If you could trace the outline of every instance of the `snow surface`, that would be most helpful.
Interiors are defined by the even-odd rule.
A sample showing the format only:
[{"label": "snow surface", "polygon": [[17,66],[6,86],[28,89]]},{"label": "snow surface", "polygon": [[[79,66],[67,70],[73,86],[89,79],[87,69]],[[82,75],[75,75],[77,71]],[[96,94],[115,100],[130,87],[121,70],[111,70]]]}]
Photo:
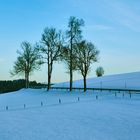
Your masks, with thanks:
[{"label": "snow surface", "polygon": [[[0,140],[140,140],[140,94],[132,94],[132,98],[130,98],[129,94],[124,92],[118,93],[116,98],[114,92],[106,93],[108,92],[96,92],[90,91],[85,93],[76,91],[71,93],[64,91],[52,90],[48,92],[43,89],[27,89],[29,90],[22,89],[22,90],[15,92],[0,95]],[[61,99],[61,104],[58,103],[59,99]],[[41,101],[44,104],[41,107]],[[8,110],[6,110],[6,106],[8,106]],[[24,103],[26,106],[24,110]],[[98,101],[96,98],[98,95]],[[78,102],[78,96],[80,100]]]},{"label": "snow surface", "polygon": [[[95,78],[88,78],[87,81],[87,87],[90,88],[110,88],[127,89],[140,89],[140,72],[132,72],[134,73],[130,73],[122,74],[112,75]],[[83,80],[77,80],[73,82],[73,87],[83,87]],[[56,87],[69,87],[69,82],[62,82],[64,83],[60,83],[53,85]]]}]

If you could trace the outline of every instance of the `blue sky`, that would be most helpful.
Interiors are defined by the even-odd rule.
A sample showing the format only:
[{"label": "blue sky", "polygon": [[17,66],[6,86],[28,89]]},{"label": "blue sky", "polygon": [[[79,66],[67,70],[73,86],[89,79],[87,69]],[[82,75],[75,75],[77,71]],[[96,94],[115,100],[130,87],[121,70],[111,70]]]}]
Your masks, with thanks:
[{"label": "blue sky", "polygon": [[[75,16],[78,18],[83,18],[85,22],[85,26],[83,29],[83,34],[85,39],[94,43],[96,47],[100,50],[100,59],[98,63],[92,65],[91,71],[88,77],[95,77],[95,69],[99,66],[103,66],[105,70],[105,75],[120,73],[125,73],[129,72],[140,71],[140,54],[139,56],[140,48],[140,0],[74,0],[10,0],[1,0],[0,3],[0,69],[0,80],[6,80],[10,79],[21,78],[22,77],[11,77],[9,73],[13,66],[13,64],[17,57],[16,50],[20,48],[20,43],[23,41],[28,41],[33,44],[36,42],[40,41],[42,32],[45,27],[55,27],[64,31],[67,29],[68,20],[70,16]],[[69,76],[66,72],[65,66],[62,62],[58,64],[55,64],[53,74],[52,81],[54,82],[69,81]],[[31,77],[32,80],[36,80],[42,82],[47,80],[47,66],[43,65],[40,71],[34,73]],[[74,79],[78,79],[82,78],[79,73],[74,73]]]}]

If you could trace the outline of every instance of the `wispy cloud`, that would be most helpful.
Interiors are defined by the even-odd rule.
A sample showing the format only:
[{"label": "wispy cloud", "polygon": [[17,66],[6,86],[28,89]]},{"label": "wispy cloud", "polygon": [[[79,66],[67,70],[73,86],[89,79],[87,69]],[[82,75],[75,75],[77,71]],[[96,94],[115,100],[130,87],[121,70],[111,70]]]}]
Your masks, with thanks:
[{"label": "wispy cloud", "polygon": [[134,31],[140,32],[140,11],[138,11],[136,12],[134,8],[130,7],[131,6],[126,3],[125,4],[119,1],[113,1],[113,2],[109,4],[112,10],[112,15],[111,19],[112,18],[117,22],[126,27]]},{"label": "wispy cloud", "polygon": [[[81,11],[84,15],[86,13],[88,17],[89,14],[90,19],[94,18],[94,22],[98,20],[99,25],[92,25],[92,27],[91,28],[95,30],[110,30],[113,26],[118,25],[120,25],[133,31],[140,32],[140,7],[139,9],[140,2],[138,1],[130,1],[132,2],[121,0],[110,0],[112,1],[106,0],[95,0],[93,3],[93,0],[86,0],[88,1],[83,0],[79,0],[75,1],[76,0],[71,0],[71,5],[73,5],[73,7],[77,7],[77,9],[81,9]],[[111,28],[107,25],[103,25],[107,23],[113,23],[113,25]],[[134,6],[130,5],[133,4]],[[92,14],[90,13],[91,11],[92,13]]]}]

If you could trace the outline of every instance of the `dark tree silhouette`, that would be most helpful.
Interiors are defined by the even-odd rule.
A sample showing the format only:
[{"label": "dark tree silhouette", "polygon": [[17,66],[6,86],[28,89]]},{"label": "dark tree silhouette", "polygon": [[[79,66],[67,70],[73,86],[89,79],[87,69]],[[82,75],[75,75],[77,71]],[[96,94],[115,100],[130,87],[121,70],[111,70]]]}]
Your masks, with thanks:
[{"label": "dark tree silhouette", "polygon": [[96,69],[96,73],[97,77],[100,77],[104,75],[104,71],[103,67],[99,66],[101,67],[99,67]]},{"label": "dark tree silhouette", "polygon": [[64,47],[68,47],[67,49],[65,48],[63,52],[67,51],[66,54],[67,52],[67,57],[64,53],[64,61],[67,62],[68,67],[70,75],[70,91],[72,91],[73,75],[73,71],[75,66],[73,65],[75,65],[74,62],[74,53],[73,49],[74,45],[75,45],[80,41],[82,37],[82,33],[81,26],[84,26],[84,21],[82,19],[78,19],[75,17],[70,17],[68,24],[68,30],[66,32],[66,36],[68,40],[68,42],[66,46]]},{"label": "dark tree silhouette", "polygon": [[[19,79],[15,80],[11,81],[12,80],[4,81],[0,81],[0,94],[10,92],[19,90],[23,88],[25,88],[25,79]],[[29,87],[36,88],[41,88],[47,86],[44,84],[38,83],[35,81],[30,81],[29,85],[31,86]]]},{"label": "dark tree silhouette", "polygon": [[86,91],[86,78],[89,72],[91,64],[94,62],[97,62],[98,58],[99,51],[96,48],[96,47],[90,42],[83,41],[79,43],[74,49],[76,51],[75,55],[76,53],[76,60],[75,58],[77,68],[80,73],[82,74],[84,83],[84,91]]},{"label": "dark tree silhouette", "polygon": [[60,31],[58,33],[55,28],[45,28],[43,33],[42,36],[41,42],[42,44],[37,47],[40,52],[42,53],[43,57],[42,56],[44,63],[47,63],[48,71],[48,83],[47,90],[49,90],[51,85],[51,81],[53,66],[54,62],[58,60],[60,56],[60,52],[62,44],[62,39],[63,41],[62,35]]},{"label": "dark tree silhouette", "polygon": [[71,65],[71,61],[72,58],[72,63],[73,61],[72,66],[72,71],[76,71],[76,63],[75,58],[76,60],[76,55],[74,51],[74,49],[72,55],[72,56],[70,60],[70,48],[65,46],[66,47],[62,47],[61,50],[61,60],[65,63],[67,67],[66,67],[68,71],[66,72],[70,74]]},{"label": "dark tree silhouette", "polygon": [[17,60],[14,64],[13,70],[11,71],[11,75],[14,76],[19,74],[22,75],[22,73],[25,77],[26,88],[30,87],[29,86],[29,77],[30,73],[34,71],[35,70],[39,69],[41,63],[40,59],[40,55],[38,55],[38,53],[37,49],[36,49],[28,42],[22,42],[21,45],[21,51],[18,50],[17,52],[19,56],[18,55]]}]

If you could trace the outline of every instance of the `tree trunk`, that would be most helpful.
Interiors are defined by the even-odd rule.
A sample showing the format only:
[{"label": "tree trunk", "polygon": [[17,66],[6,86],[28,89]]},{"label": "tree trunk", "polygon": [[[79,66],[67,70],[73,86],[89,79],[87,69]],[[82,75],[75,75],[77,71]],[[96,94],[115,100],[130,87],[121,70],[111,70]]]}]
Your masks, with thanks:
[{"label": "tree trunk", "polygon": [[29,73],[27,73],[27,88],[29,88]]},{"label": "tree trunk", "polygon": [[73,82],[72,78],[73,80],[73,74],[71,69],[70,74],[70,91],[72,91],[72,86]]},{"label": "tree trunk", "polygon": [[24,82],[25,85],[25,89],[26,87],[26,72],[25,75],[25,84]]},{"label": "tree trunk", "polygon": [[25,88],[29,88],[29,75],[26,71],[25,74]]},{"label": "tree trunk", "polygon": [[51,81],[51,75],[52,74],[48,73],[48,82],[47,91],[51,90],[50,89]]},{"label": "tree trunk", "polygon": [[84,91],[85,93],[87,89],[86,88],[86,76],[83,76],[84,80],[83,78],[84,82]]},{"label": "tree trunk", "polygon": [[52,63],[48,65],[48,82],[47,91],[49,91],[51,86],[51,77],[52,71],[53,63]]},{"label": "tree trunk", "polygon": [[27,75],[25,71],[25,88],[27,88]]},{"label": "tree trunk", "polygon": [[72,91],[73,77],[73,73],[72,62],[73,64],[72,60],[72,56],[73,50],[72,52],[73,47],[72,49],[73,46],[72,41],[72,36],[71,34],[70,47],[70,91]]},{"label": "tree trunk", "polygon": [[[50,88],[50,65],[48,60],[48,84],[47,84],[47,91],[49,91]],[[49,59],[48,59],[49,60]]]}]

